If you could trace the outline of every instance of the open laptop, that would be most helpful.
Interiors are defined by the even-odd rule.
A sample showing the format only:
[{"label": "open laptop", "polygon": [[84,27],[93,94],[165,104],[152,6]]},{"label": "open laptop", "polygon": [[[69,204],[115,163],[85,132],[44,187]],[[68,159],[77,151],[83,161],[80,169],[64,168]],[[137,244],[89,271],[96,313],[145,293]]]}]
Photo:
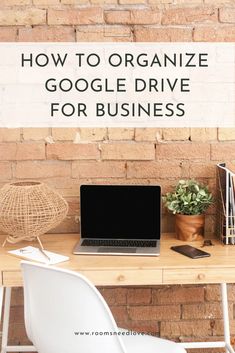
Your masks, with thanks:
[{"label": "open laptop", "polygon": [[156,256],[160,254],[161,216],[161,191],[160,186],[112,185],[83,185],[80,187],[81,225],[81,238],[74,249],[74,254],[119,255],[131,255]]}]

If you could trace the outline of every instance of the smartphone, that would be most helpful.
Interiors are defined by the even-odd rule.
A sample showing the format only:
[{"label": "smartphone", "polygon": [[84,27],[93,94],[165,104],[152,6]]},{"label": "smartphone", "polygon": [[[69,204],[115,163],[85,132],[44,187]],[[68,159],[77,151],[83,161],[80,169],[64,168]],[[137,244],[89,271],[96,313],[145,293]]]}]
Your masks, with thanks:
[{"label": "smartphone", "polygon": [[189,245],[182,245],[180,246],[172,246],[171,249],[181,254],[191,258],[194,259],[206,257],[212,256],[210,254],[206,252]]}]

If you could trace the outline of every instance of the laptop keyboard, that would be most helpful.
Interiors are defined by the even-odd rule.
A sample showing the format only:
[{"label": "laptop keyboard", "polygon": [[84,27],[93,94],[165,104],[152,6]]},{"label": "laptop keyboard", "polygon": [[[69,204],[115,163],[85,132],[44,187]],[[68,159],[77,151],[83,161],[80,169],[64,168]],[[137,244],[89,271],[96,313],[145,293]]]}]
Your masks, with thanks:
[{"label": "laptop keyboard", "polygon": [[157,243],[155,240],[151,241],[141,240],[129,240],[109,239],[84,239],[81,244],[81,246],[103,246],[126,247],[156,247]]}]

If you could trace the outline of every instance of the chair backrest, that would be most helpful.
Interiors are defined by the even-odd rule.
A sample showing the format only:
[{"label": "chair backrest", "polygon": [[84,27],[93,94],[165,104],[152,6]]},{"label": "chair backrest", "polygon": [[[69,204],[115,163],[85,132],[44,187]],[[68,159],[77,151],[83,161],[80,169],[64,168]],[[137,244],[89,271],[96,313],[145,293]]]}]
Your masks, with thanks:
[{"label": "chair backrest", "polygon": [[122,341],[120,335],[114,333],[119,331],[108,306],[99,292],[85,277],[78,273],[48,266],[24,261],[22,261],[21,265],[23,273],[24,285],[24,294],[25,322],[27,334],[39,353],[127,353]]}]

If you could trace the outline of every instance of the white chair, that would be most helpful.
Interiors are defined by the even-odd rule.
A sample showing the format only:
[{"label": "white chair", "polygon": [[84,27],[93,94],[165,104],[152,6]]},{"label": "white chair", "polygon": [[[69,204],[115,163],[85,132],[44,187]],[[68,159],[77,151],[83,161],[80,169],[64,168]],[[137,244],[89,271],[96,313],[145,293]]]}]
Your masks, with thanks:
[{"label": "white chair", "polygon": [[128,336],[126,330],[122,330],[118,328],[107,304],[97,289],[85,277],[78,273],[57,268],[49,267],[45,265],[22,261],[21,267],[22,267],[24,283],[24,308],[26,330],[29,338],[39,353],[154,353],[186,353],[183,347],[173,342],[166,340],[145,335]]}]

